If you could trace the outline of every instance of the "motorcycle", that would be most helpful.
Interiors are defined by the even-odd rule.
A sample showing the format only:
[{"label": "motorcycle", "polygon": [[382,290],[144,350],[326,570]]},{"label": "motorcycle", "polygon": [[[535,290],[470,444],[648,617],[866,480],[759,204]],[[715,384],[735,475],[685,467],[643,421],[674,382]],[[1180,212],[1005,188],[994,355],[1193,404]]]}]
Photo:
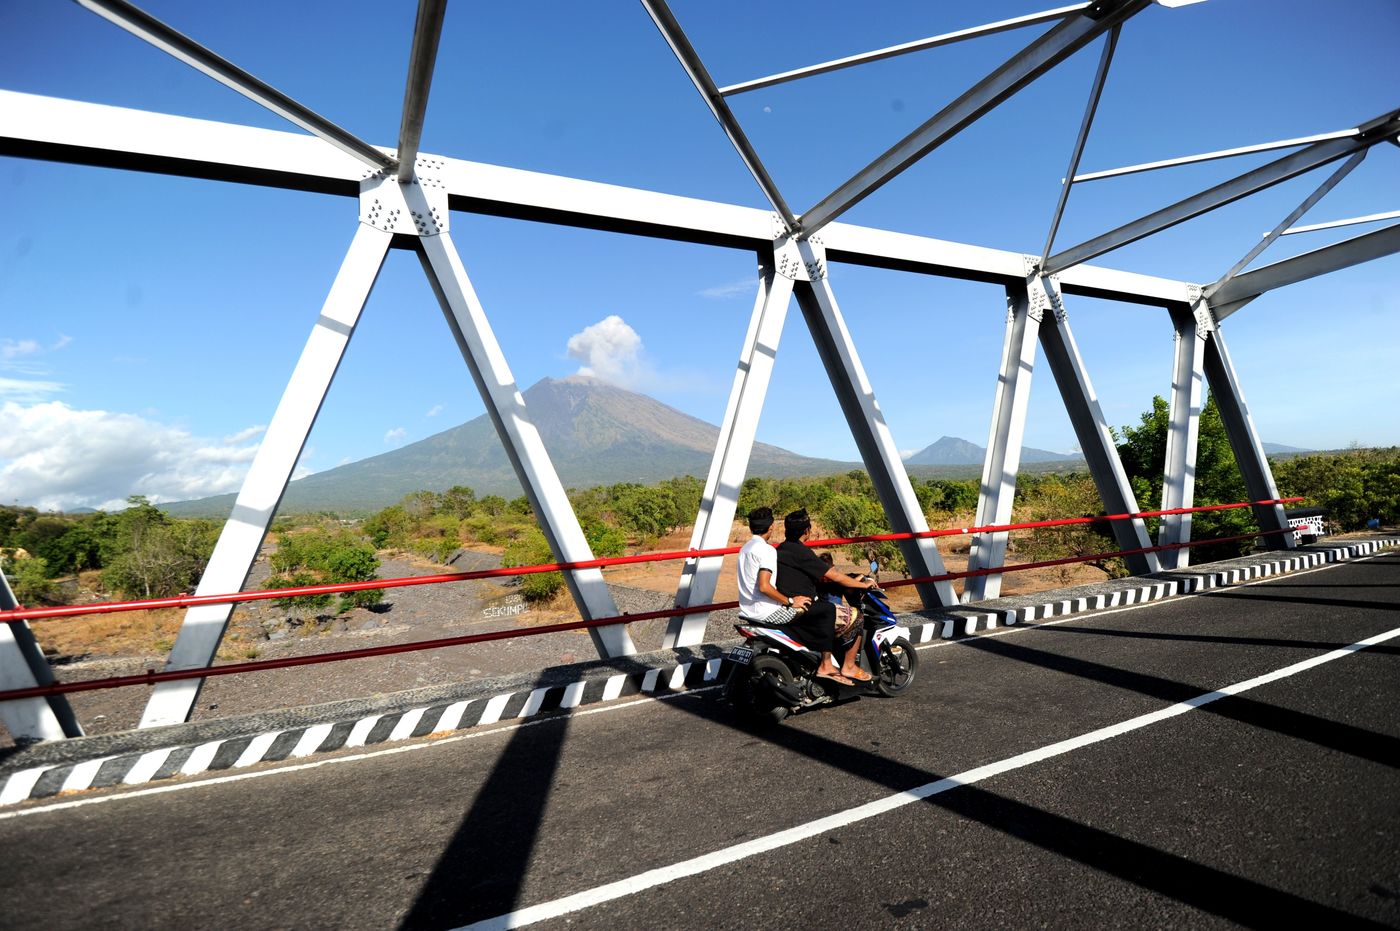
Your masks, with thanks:
[{"label": "motorcycle", "polygon": [[[757,724],[777,724],[789,715],[868,693],[894,698],[908,689],[915,679],[919,658],[913,647],[909,629],[900,625],[888,604],[885,592],[877,587],[861,591],[858,603],[864,640],[858,661],[871,676],[871,680],[847,686],[815,675],[821,657],[778,627],[768,627],[741,617],[735,628],[744,638],[744,644],[729,651],[730,670],[721,695],[743,717]],[[879,566],[872,562],[870,579]]]}]

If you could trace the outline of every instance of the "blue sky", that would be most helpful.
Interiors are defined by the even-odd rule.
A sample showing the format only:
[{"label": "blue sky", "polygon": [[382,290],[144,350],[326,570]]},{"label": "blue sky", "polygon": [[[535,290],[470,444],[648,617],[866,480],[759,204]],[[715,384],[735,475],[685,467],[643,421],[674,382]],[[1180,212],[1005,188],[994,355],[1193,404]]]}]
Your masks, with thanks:
[{"label": "blue sky", "polygon": [[[56,508],[111,505],[136,492],[167,501],[236,489],[354,232],[358,207],[351,199],[0,157],[7,222],[0,236],[0,500]],[[762,197],[638,3],[465,4],[449,7],[422,143],[424,152],[761,207]],[[1177,10],[1152,7],[1126,24],[1081,169],[1091,170],[1348,128],[1400,105],[1393,65],[1400,7],[1394,0],[1214,0]],[[452,233],[521,387],[580,369],[569,339],[616,315],[636,335],[631,356],[597,348],[593,367],[702,419],[719,422],[752,302],[754,259],[744,252],[456,214]],[[1400,444],[1400,414],[1391,402],[1400,352],[1400,258],[1392,257],[1266,295],[1229,320],[1224,329],[1264,440],[1314,448]],[[846,214],[847,221],[1031,253],[1040,251],[1100,51],[1090,46]],[[899,446],[914,451],[947,434],[985,444],[1005,314],[999,287],[837,265],[830,277]],[[734,109],[794,210],[805,209],[1029,41],[1042,25],[734,97]],[[142,7],[375,145],[395,145],[415,4],[329,2],[213,4],[149,0]],[[414,256],[392,252],[299,466],[315,472],[415,441],[479,415],[484,410]],[[70,3],[0,3],[0,88],[294,131],[279,118]],[[673,9],[721,85],[1044,8],[1027,0],[948,3],[791,3],[676,0]],[[1110,422],[1127,425],[1169,386],[1172,336],[1163,311],[1071,297],[1070,320]],[[1201,282],[1213,281],[1323,179],[1326,168],[1096,260],[1101,265]],[[800,317],[790,314],[759,438],[812,456],[858,458]],[[1064,248],[1274,157],[1246,157],[1076,186],[1057,243]],[[1400,209],[1400,147],[1382,145],[1304,220],[1309,223]],[[1027,445],[1069,451],[1076,442],[1047,369],[1036,372]],[[1257,265],[1376,227],[1284,237]]]}]

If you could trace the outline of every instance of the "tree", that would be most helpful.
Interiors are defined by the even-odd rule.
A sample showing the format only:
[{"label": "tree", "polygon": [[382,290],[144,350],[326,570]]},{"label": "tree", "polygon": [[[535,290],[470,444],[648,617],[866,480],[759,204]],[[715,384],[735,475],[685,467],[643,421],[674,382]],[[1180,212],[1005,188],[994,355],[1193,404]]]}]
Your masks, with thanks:
[{"label": "tree", "polygon": [[[1162,397],[1154,396],[1150,410],[1142,415],[1139,425],[1122,428],[1118,450],[1140,508],[1150,510],[1160,507],[1167,440],[1170,424],[1169,406]],[[1194,491],[1195,506],[1247,501],[1247,492],[1218,407],[1212,395],[1207,400],[1199,419]],[[1197,540],[1248,534],[1253,526],[1253,517],[1248,509],[1224,510],[1192,514],[1192,537]],[[1209,561],[1237,556],[1249,551],[1254,544],[1248,540],[1194,547],[1193,561]],[[1147,523],[1149,533],[1155,534],[1160,519],[1152,518]]]},{"label": "tree", "polygon": [[[837,537],[854,537],[891,533],[886,517],[880,506],[871,498],[853,494],[835,494],[826,501],[819,515],[821,524]],[[854,561],[863,565],[876,559],[881,566],[896,572],[906,572],[907,564],[897,543],[889,541],[850,544],[846,548],[847,555]]]},{"label": "tree", "polygon": [[141,495],[127,499],[132,506],[112,517],[112,533],[102,536],[100,548],[104,567],[103,582],[108,586],[133,597],[168,597],[191,589],[203,573],[218,535],[218,526],[211,521],[171,519]]},{"label": "tree", "polygon": [[450,488],[439,497],[438,509],[460,519],[471,516],[477,503],[475,491],[469,487],[458,485]]}]

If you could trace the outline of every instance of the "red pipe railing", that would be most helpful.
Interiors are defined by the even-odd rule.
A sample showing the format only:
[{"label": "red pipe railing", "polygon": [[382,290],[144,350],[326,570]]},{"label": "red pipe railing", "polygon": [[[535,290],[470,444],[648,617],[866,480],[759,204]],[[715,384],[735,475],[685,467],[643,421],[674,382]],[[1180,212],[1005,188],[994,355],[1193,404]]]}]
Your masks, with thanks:
[{"label": "red pipe railing", "polygon": [[[737,608],[739,603],[731,601],[557,624],[499,631],[345,651],[158,672],[152,669],[143,674],[37,686],[0,692],[0,701],[6,701],[85,691],[153,684],[160,682],[228,675],[428,650],[512,638],[540,635]],[[1230,542],[1292,532],[1292,527],[1256,533],[1096,554],[899,580],[882,583],[886,588],[1040,568],[1150,552],[1182,549],[1214,543]],[[830,545],[834,542],[853,542],[859,538],[848,541],[812,541],[819,545]],[[736,547],[723,552],[738,552]],[[911,535],[895,535],[906,539]]]},{"label": "red pipe railing", "polygon": [[[17,608],[0,612],[0,622],[6,622],[176,607],[187,607],[261,600],[275,600],[312,595],[330,594],[533,574],[556,571],[568,571],[683,559],[715,557],[738,553],[739,546],[701,550],[676,551],[527,566],[346,583],[333,583],[210,595],[183,595],[163,598],[37,608]],[[829,546],[868,542],[885,542],[1089,524],[1102,522],[1291,503],[1304,500],[1300,497],[1108,515],[961,528],[948,528],[917,532],[893,533],[807,541],[812,546]],[[1124,555],[1153,550],[1136,550]]]}]

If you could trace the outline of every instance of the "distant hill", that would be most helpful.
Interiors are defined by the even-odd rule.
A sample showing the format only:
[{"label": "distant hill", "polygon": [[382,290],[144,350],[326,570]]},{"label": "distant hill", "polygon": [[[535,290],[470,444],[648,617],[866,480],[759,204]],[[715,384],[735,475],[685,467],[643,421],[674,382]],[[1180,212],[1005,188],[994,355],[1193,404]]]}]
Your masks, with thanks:
[{"label": "distant hill", "polygon": [[[974,465],[980,467],[985,460],[986,448],[960,438],[945,436],[904,460],[909,465]],[[1021,453],[1021,462],[1027,463],[1083,461],[1081,456],[1074,454],[1064,454],[1023,446]]]},{"label": "distant hill", "polygon": [[1289,457],[1316,452],[1315,450],[1293,447],[1275,443],[1263,442],[1262,445],[1265,454],[1271,456],[1276,455]]},{"label": "distant hill", "polygon": [[[523,394],[529,411],[565,487],[584,487],[628,481],[646,484],[688,474],[703,477],[708,473],[719,432],[717,427],[650,398],[591,378],[542,379]],[[281,512],[314,511],[366,512],[382,508],[417,490],[441,491],[458,484],[468,486],[481,495],[517,496],[523,492],[488,415],[392,451],[311,475],[291,483],[281,505]],[[769,444],[755,443],[748,474],[775,477],[832,474],[862,467],[857,463],[805,457]],[[219,496],[161,506],[176,515],[225,515],[231,510],[235,495]]]},{"label": "distant hill", "polygon": [[[686,474],[702,477],[708,473],[719,428],[643,395],[591,378],[576,376],[563,379],[543,379],[523,393],[529,410],[565,487],[581,488],[626,481],[646,484]],[[331,511],[346,514],[373,512],[420,490],[440,491],[462,484],[482,495],[516,496],[523,492],[487,414],[396,450],[292,481],[279,509],[283,512]],[[978,478],[985,449],[965,440],[946,436],[905,460],[911,476],[922,478]],[[772,445],[755,443],[748,474],[777,478],[834,474],[864,467],[859,463],[806,457]],[[1023,447],[1023,472],[1062,472],[1085,468],[1081,457]],[[227,516],[235,498],[232,494],[160,505],[175,516]],[[1265,444],[1267,450],[1296,452],[1292,447]]]}]

